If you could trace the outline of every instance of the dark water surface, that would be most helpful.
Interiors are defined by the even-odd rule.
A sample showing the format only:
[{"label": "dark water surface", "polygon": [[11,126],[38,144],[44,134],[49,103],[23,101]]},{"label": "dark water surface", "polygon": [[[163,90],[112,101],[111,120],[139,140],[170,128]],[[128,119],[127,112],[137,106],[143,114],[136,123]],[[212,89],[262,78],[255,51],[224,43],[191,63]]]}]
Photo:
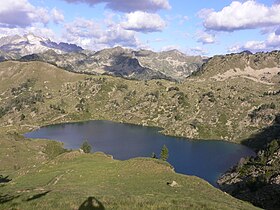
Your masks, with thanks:
[{"label": "dark water surface", "polygon": [[193,141],[181,138],[165,136],[157,132],[161,129],[134,125],[117,123],[106,121],[88,121],[84,122],[72,123],[53,125],[47,126],[23,135],[28,138],[43,138],[57,140],[64,143],[65,148],[70,149],[78,149],[86,138],[92,146],[94,151],[101,151],[111,155],[116,159],[124,160],[135,157],[150,157],[154,151],[159,157],[161,149],[164,144],[169,148],[169,157],[168,162],[174,166],[176,172],[201,177],[216,187],[216,181],[219,175],[227,170],[236,163],[238,162],[241,157],[249,156],[255,154],[252,150],[242,145],[235,144],[221,141]]}]

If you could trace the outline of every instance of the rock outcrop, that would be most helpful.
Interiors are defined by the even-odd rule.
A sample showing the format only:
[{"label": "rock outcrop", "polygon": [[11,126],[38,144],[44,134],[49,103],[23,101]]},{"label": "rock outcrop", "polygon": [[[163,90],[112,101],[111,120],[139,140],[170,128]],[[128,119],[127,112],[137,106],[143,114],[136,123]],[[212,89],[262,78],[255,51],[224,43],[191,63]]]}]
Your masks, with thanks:
[{"label": "rock outcrop", "polygon": [[280,139],[271,142],[265,149],[258,152],[257,156],[245,159],[241,159],[238,165],[219,178],[218,183],[221,189],[227,192],[237,198],[248,201],[252,203],[257,206],[267,209],[280,209],[280,144]]}]

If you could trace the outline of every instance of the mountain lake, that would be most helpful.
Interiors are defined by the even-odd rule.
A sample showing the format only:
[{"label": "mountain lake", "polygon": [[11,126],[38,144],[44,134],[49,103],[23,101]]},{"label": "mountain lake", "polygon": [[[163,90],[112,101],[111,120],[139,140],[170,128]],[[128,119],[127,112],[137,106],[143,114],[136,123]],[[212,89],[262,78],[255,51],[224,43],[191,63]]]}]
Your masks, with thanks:
[{"label": "mountain lake", "polygon": [[81,145],[86,139],[90,143],[94,152],[99,151],[112,155],[115,159],[124,160],[137,157],[150,157],[153,152],[159,157],[161,149],[165,144],[169,151],[169,155],[168,162],[174,167],[176,172],[184,174],[197,176],[207,181],[214,186],[217,186],[216,182],[219,176],[239,161],[240,158],[243,157],[255,155],[254,151],[245,146],[228,142],[215,140],[192,140],[184,138],[166,136],[158,132],[162,129],[149,127],[98,120],[99,121],[90,121],[52,125],[46,126],[34,131],[25,134],[25,138],[40,138],[56,140],[64,143],[64,147],[68,149],[79,149]]}]

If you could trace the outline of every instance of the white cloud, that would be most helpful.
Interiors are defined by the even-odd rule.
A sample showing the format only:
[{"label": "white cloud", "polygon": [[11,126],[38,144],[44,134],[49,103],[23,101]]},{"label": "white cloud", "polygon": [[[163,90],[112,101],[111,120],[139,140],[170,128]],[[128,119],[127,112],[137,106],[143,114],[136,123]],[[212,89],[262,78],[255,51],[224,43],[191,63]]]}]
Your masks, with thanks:
[{"label": "white cloud", "polygon": [[199,13],[199,17],[204,18],[204,27],[211,30],[222,31],[232,31],[246,29],[252,29],[272,26],[276,26],[280,24],[280,4],[275,4],[270,7],[259,3],[253,0],[249,0],[244,2],[233,1],[229,6],[225,7],[220,11],[216,12],[212,10],[203,10]]},{"label": "white cloud", "polygon": [[252,52],[269,51],[275,50],[279,50],[280,48],[280,35],[278,35],[274,32],[269,34],[267,39],[264,41],[249,41],[242,45],[238,44],[233,46],[228,49],[228,52],[239,52],[243,51],[248,50]]},{"label": "white cloud", "polygon": [[200,42],[204,44],[211,44],[215,43],[215,36],[212,34],[210,34],[204,31],[199,31],[196,33],[197,41],[198,42]]},{"label": "white cloud", "polygon": [[280,48],[280,34],[279,34],[275,32],[276,33],[273,33],[269,34],[266,44],[268,47],[271,47],[279,50]]},{"label": "white cloud", "polygon": [[73,3],[86,3],[92,6],[97,4],[104,3],[106,4],[106,7],[116,11],[126,12],[141,11],[153,12],[162,9],[170,9],[171,7],[168,1],[169,0],[65,0],[66,2]]},{"label": "white cloud", "polygon": [[58,10],[54,9],[52,11],[48,11],[46,8],[40,7],[36,7],[31,4],[30,4],[28,0],[4,0],[0,2],[0,27],[13,28],[19,27],[22,28],[29,27],[35,24],[39,23],[45,25],[51,21],[52,20],[56,21],[60,21],[63,19],[61,14]]},{"label": "white cloud", "polygon": [[179,24],[181,25],[190,20],[191,19],[187,16],[182,16],[180,19]]},{"label": "white cloud", "polygon": [[67,23],[64,27],[68,36],[68,38],[72,39],[69,36],[73,37],[73,41],[74,40],[78,37],[83,38],[91,38],[95,37],[96,38],[102,36],[103,31],[102,30],[101,25],[96,22],[95,21],[82,18],[76,18],[73,22]]},{"label": "white cloud", "polygon": [[176,45],[170,45],[162,47],[161,51],[167,51],[174,50],[183,51],[180,46]]},{"label": "white cloud", "polygon": [[266,45],[264,41],[249,41],[247,42],[246,42],[243,48],[246,49],[253,51],[265,50],[266,49]]},{"label": "white cloud", "polygon": [[111,47],[118,45],[129,47],[136,47],[136,42],[135,33],[125,30],[118,24],[116,24],[116,25],[107,29],[103,35],[99,40],[100,43],[105,44],[106,44]]},{"label": "white cloud", "polygon": [[58,23],[63,22],[64,22],[64,17],[63,13],[59,10],[55,8],[54,7],[51,11],[53,21],[58,24]]},{"label": "white cloud", "polygon": [[31,26],[33,27],[19,28],[0,28],[0,37],[16,35],[22,35],[30,33],[32,33],[35,35],[46,38],[46,39],[50,39],[57,42],[62,41],[56,36],[55,32],[50,29],[44,27],[36,26]]},{"label": "white cloud", "polygon": [[190,49],[191,53],[191,54],[198,55],[204,55],[208,54],[208,51],[205,49],[201,47],[195,47]]},{"label": "white cloud", "polygon": [[143,33],[162,31],[166,26],[166,24],[164,20],[157,14],[148,13],[139,11],[137,11],[135,12],[126,14],[125,17],[125,21],[121,23],[121,25],[124,29],[129,30],[140,32],[145,32]]},{"label": "white cloud", "polygon": [[65,24],[65,28],[64,37],[67,42],[71,42],[81,46],[86,49],[97,50],[110,47],[119,46],[137,48],[141,44],[135,35],[135,32],[123,29],[120,24],[116,23],[114,25],[111,21],[107,28],[102,28],[101,23],[96,22],[92,20],[89,20],[81,18],[76,18],[72,23]]},{"label": "white cloud", "polygon": [[166,15],[165,18],[168,22],[178,21],[178,24],[181,25],[190,20],[191,19],[187,16],[178,14],[176,15]]}]

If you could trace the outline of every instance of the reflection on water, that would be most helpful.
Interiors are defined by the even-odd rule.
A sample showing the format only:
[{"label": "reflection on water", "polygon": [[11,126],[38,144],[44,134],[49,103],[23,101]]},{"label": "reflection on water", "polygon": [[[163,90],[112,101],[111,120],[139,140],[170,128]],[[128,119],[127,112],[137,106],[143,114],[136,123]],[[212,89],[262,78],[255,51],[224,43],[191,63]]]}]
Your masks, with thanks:
[{"label": "reflection on water", "polygon": [[42,138],[58,140],[64,143],[66,149],[78,149],[84,140],[88,140],[92,146],[94,151],[101,151],[112,155],[116,159],[124,160],[135,157],[150,157],[154,151],[159,158],[160,150],[164,144],[169,148],[169,157],[168,162],[174,166],[176,172],[200,177],[206,180],[215,186],[218,176],[239,161],[241,157],[249,156],[255,154],[252,150],[242,145],[219,141],[193,141],[175,137],[165,136],[159,133],[159,129],[128,124],[124,124],[107,121],[89,121],[85,122],[73,123],[47,126],[26,134],[25,137],[32,138]]}]

